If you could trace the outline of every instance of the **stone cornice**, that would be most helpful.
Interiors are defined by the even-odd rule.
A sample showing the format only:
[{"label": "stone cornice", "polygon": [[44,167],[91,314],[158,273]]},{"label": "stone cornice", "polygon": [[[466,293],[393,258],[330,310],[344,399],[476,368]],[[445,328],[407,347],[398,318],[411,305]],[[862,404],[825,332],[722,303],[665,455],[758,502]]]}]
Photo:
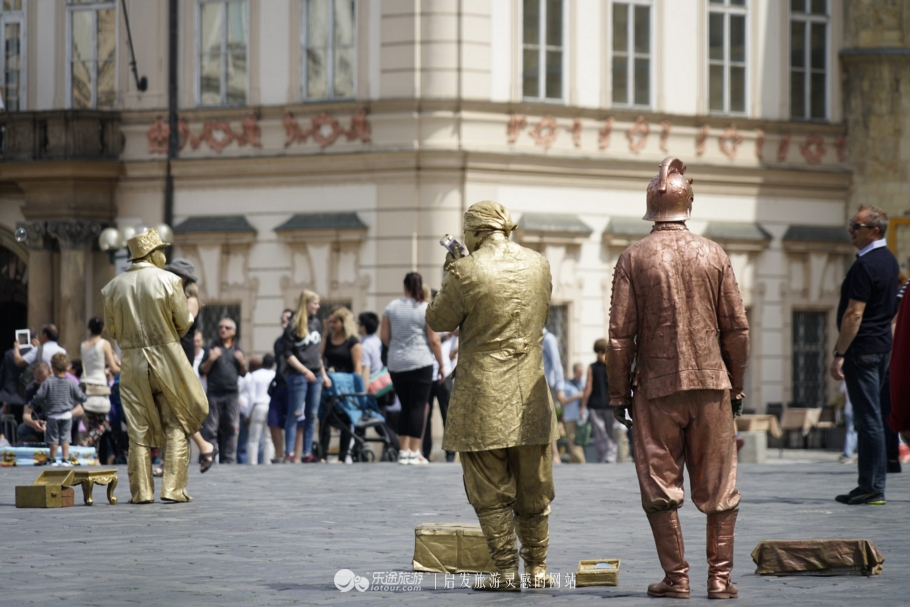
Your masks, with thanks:
[{"label": "stone cornice", "polygon": [[[182,189],[233,186],[252,187],[313,183],[365,183],[398,178],[420,170],[425,177],[451,178],[455,174],[466,173],[469,181],[529,185],[607,188],[638,190],[654,176],[656,168],[650,159],[606,160],[580,158],[453,151],[401,151],[326,155],[249,158],[212,158],[174,161],[172,168],[177,187]],[[694,178],[697,192],[787,196],[821,199],[844,199],[851,181],[851,173],[844,168],[831,166],[788,168],[749,168],[701,163],[697,159],[689,163],[689,174]],[[153,173],[158,169],[157,163],[127,163],[126,175],[147,175],[146,169]]]},{"label": "stone cornice", "polygon": [[29,250],[48,250],[52,248],[53,241],[47,233],[46,224],[42,221],[26,221],[17,223],[17,228],[24,228],[26,231],[26,239],[25,244]]},{"label": "stone cornice", "polygon": [[102,227],[99,222],[87,220],[56,220],[47,222],[47,234],[55,238],[62,249],[82,249],[87,247],[101,231]]}]

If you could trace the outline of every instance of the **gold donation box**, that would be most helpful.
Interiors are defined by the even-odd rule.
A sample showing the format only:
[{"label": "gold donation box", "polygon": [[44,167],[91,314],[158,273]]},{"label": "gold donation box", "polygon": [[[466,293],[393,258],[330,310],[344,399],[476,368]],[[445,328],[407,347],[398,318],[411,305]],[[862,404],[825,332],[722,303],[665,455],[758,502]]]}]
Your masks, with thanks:
[{"label": "gold donation box", "polygon": [[415,528],[415,548],[413,560],[413,570],[425,572],[448,573],[490,573],[495,571],[484,536],[479,525],[452,523],[422,523]]},{"label": "gold donation box", "polygon": [[596,559],[592,560],[584,560],[580,561],[576,574],[576,586],[580,587],[587,586],[617,586],[620,563],[620,559]]},{"label": "gold donation box", "polygon": [[16,486],[16,508],[52,508],[69,507],[74,505],[74,491],[69,485],[73,484],[75,473],[71,470],[43,471],[31,486]]}]

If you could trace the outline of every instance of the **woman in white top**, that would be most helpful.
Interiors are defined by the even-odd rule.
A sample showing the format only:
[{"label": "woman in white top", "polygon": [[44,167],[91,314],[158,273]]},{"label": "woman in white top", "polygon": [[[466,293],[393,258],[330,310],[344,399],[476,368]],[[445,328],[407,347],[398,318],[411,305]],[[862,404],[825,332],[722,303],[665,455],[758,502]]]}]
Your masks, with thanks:
[{"label": "woman in white top", "polygon": [[381,340],[388,348],[388,367],[394,388],[402,407],[398,427],[401,450],[399,456],[399,464],[427,464],[426,460],[420,452],[420,444],[424,430],[426,409],[433,380],[433,361],[435,357],[440,370],[435,379],[442,383],[445,379],[439,335],[426,324],[425,316],[428,303],[425,298],[421,274],[412,271],[404,278],[404,297],[392,301],[384,311],[381,323]]},{"label": "woman in white top", "polygon": [[82,441],[82,446],[97,447],[102,436],[109,431],[110,391],[105,368],[110,367],[112,374],[120,373],[120,366],[109,341],[101,337],[105,322],[100,318],[94,317],[88,321],[89,338],[81,344],[81,354],[83,365],[82,381],[84,390],[88,398],[83,405],[85,418],[86,433]]}]

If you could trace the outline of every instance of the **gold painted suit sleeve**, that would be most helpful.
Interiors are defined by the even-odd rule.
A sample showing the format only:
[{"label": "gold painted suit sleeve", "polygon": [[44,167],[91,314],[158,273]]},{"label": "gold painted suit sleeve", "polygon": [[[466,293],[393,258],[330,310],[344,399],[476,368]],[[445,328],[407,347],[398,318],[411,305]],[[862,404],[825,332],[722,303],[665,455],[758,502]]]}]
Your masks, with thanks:
[{"label": "gold painted suit sleeve", "polygon": [[451,332],[459,327],[467,315],[461,283],[461,277],[455,266],[457,262],[451,264],[447,264],[440,291],[429,305],[426,314],[427,323],[435,331],[439,332],[446,331]]},{"label": "gold painted suit sleeve", "polygon": [[733,394],[737,395],[743,392],[744,379],[749,356],[749,328],[742,297],[729,260],[727,259],[724,266],[724,272],[718,306],[718,323],[720,331],[720,343],[722,356],[729,373]]},{"label": "gold painted suit sleeve", "polygon": [[623,254],[618,261],[614,271],[610,318],[610,348],[607,365],[609,393],[612,406],[629,405],[632,398],[632,368],[637,352],[636,338],[639,326],[638,311],[630,277],[629,255]]}]

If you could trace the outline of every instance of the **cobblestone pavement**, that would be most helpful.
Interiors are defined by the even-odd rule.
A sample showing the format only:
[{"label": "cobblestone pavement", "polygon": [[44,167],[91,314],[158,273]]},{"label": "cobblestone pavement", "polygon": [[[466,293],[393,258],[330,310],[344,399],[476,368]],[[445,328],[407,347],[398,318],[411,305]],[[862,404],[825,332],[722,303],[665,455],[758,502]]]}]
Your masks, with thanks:
[{"label": "cobblestone pavement", "polygon": [[[486,594],[463,589],[444,589],[444,576],[425,575],[421,590],[412,592],[339,591],[333,582],[336,571],[346,568],[372,581],[374,572],[408,572],[414,543],[413,529],[419,522],[476,522],[465,498],[458,464],[402,467],[394,464],[217,467],[204,475],[192,471],[189,492],[196,498],[192,504],[131,506],[125,468],[120,467],[119,505],[108,506],[103,488],[96,486],[94,507],[81,506],[81,489],[76,489],[76,508],[25,511],[14,507],[14,485],[32,483],[40,468],[2,468],[0,477],[0,605],[257,605],[338,604],[455,605],[587,605],[603,597],[618,605],[654,605],[645,593],[647,584],[662,577],[631,465],[562,465],[555,469],[556,499],[552,506],[550,570],[564,575],[574,571],[580,559],[614,557],[622,559],[619,587],[525,591],[521,594]],[[766,465],[741,465],[738,479],[743,498],[736,539],[734,579],[740,589],[740,605],[908,605],[906,577],[910,567],[910,471],[888,477],[888,505],[848,507],[832,501],[835,494],[854,488],[856,467],[838,464],[834,453],[792,452],[779,459],[775,450]],[[884,573],[873,577],[756,577],[749,553],[761,539],[850,538],[871,538],[885,557]],[[689,501],[680,512],[690,562],[694,604],[706,604],[705,519]]]}]

